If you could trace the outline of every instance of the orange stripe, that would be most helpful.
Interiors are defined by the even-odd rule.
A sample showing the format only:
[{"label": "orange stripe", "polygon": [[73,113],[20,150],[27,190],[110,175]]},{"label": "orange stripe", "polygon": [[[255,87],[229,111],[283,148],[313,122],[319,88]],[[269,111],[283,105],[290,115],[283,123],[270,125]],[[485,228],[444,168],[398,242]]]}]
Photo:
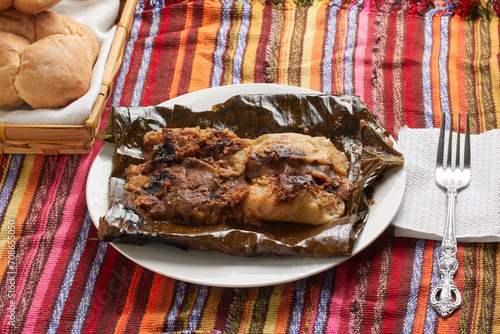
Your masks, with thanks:
[{"label": "orange stripe", "polygon": [[416,314],[415,315],[413,331],[415,333],[423,333],[424,329],[427,307],[429,296],[429,282],[431,282],[431,278],[433,263],[433,255],[435,242],[432,240],[428,240],[425,245],[423,258],[425,259],[422,266],[422,274],[419,291]]},{"label": "orange stripe", "polygon": [[439,126],[439,123],[436,122],[437,118],[440,116],[442,111],[440,101],[440,94],[439,83],[440,79],[439,74],[439,62],[440,40],[440,29],[441,17],[437,14],[435,14],[435,18],[432,23],[433,37],[432,46],[433,44],[430,63],[431,61],[431,80],[432,104],[433,110],[434,126]]},{"label": "orange stripe", "polygon": [[284,287],[281,295],[280,300],[274,301],[276,300],[271,300],[268,313],[271,312],[273,304],[279,301],[279,307],[278,305],[276,320],[276,324],[274,328],[274,333],[285,333],[287,329],[289,311],[292,304],[292,300],[291,299],[293,291],[294,283],[287,283]]},{"label": "orange stripe", "polygon": [[[205,73],[213,68],[213,56],[216,47],[217,35],[220,25],[221,2],[217,1],[211,1],[209,6],[204,6],[203,22],[198,32],[195,54],[193,61],[192,70],[192,74]],[[189,92],[196,91],[210,87],[211,75],[192,75],[190,81]]]},{"label": "orange stripe", "polygon": [[316,31],[314,37],[313,50],[316,50],[312,55],[310,70],[310,89],[318,91],[322,91],[322,77],[321,72],[322,64],[322,58],[324,43],[324,39],[326,19],[326,14],[328,7],[328,3],[323,1],[317,11],[316,22]]},{"label": "orange stripe", "polygon": [[162,332],[164,317],[170,305],[173,295],[174,281],[159,274],[155,274],[149,296],[150,296],[146,310],[141,325],[139,332],[142,333],[151,333]]},{"label": "orange stripe", "polygon": [[248,291],[248,295],[244,303],[240,324],[238,331],[239,333],[243,333],[244,334],[249,332],[255,303],[257,289],[253,288]]},{"label": "orange stripe", "polygon": [[121,315],[114,329],[115,333],[124,333],[126,329],[128,321],[134,309],[136,296],[138,290],[138,286],[141,280],[143,269],[144,268],[137,264],[131,281],[125,305],[122,310]]},{"label": "orange stripe", "polygon": [[169,97],[172,98],[177,96],[183,67],[184,66],[184,62],[187,36],[189,32],[189,28],[191,25],[193,15],[192,10],[193,12],[193,3],[188,1],[187,6],[186,19],[184,28],[180,35],[178,56],[177,56],[173,79],[172,80],[172,86]]}]

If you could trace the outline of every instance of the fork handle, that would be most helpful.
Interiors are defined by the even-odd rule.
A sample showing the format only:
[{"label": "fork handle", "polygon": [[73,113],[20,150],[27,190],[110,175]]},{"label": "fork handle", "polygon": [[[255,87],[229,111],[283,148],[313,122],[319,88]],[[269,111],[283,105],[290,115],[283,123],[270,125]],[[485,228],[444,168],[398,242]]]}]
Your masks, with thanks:
[{"label": "fork handle", "polygon": [[448,189],[447,193],[448,201],[448,207],[446,227],[441,247],[441,255],[438,264],[440,275],[440,279],[436,287],[433,288],[431,294],[431,304],[441,316],[445,317],[450,315],[456,309],[461,305],[461,296],[459,291],[454,282],[454,275],[458,268],[458,262],[456,258],[457,250],[457,245],[455,231],[455,206],[457,193],[456,189]]}]

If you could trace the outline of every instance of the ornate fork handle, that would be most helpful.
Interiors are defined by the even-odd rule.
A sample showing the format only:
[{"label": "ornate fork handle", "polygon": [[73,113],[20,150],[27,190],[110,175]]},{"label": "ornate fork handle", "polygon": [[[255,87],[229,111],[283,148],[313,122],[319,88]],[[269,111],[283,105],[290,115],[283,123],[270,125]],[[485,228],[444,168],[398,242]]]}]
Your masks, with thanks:
[{"label": "ornate fork handle", "polygon": [[458,268],[458,262],[456,258],[457,250],[457,245],[455,233],[455,204],[457,192],[454,188],[447,191],[448,201],[448,210],[446,228],[441,247],[441,256],[438,262],[438,266],[440,274],[440,280],[436,287],[434,287],[431,293],[431,304],[441,316],[445,317],[450,315],[456,309],[461,305],[461,296],[459,291],[454,282],[454,275]]}]

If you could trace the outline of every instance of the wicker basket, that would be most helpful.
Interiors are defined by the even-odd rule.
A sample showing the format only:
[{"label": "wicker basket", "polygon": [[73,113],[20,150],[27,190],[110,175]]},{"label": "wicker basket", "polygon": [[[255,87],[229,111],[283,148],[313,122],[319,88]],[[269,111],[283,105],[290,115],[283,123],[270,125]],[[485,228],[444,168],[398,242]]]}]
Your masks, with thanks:
[{"label": "wicker basket", "polygon": [[121,0],[120,17],[107,61],[99,94],[92,108],[89,118],[81,125],[53,125],[31,124],[12,124],[0,123],[0,154],[42,154],[46,155],[67,154],[86,154],[90,152],[94,141],[93,137],[98,130],[103,113],[112,88],[112,84],[114,77],[122,63],[125,46],[129,36],[129,32],[133,21],[135,9],[138,0]]}]

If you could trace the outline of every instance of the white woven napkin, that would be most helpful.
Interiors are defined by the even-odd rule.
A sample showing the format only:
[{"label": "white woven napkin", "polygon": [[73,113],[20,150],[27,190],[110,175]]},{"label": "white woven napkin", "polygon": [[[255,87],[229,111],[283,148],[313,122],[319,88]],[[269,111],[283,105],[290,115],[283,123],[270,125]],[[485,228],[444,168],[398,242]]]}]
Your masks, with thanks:
[{"label": "white woven napkin", "polygon": [[[439,133],[439,129],[412,129],[405,127],[399,133],[399,147],[404,156],[407,175],[407,185],[401,208],[393,223],[396,236],[441,240],[445,229],[447,209],[447,199],[446,192],[436,184],[435,177],[436,152]],[[482,134],[471,136],[471,178],[470,185],[458,193],[456,207],[456,232],[458,241],[467,242],[500,242],[500,173],[499,169],[500,155],[500,130],[492,130]]]},{"label": "white woven napkin", "polygon": [[98,96],[101,85],[107,59],[115,33],[116,27],[115,22],[118,16],[120,0],[64,0],[49,10],[70,17],[87,26],[95,35],[100,45],[100,50],[99,55],[94,67],[89,91],[82,97],[64,108],[58,109],[38,109],[34,110],[30,107],[26,105],[16,108],[0,108],[0,123],[27,124],[42,124],[75,125],[83,124],[88,119],[94,102]]}]

